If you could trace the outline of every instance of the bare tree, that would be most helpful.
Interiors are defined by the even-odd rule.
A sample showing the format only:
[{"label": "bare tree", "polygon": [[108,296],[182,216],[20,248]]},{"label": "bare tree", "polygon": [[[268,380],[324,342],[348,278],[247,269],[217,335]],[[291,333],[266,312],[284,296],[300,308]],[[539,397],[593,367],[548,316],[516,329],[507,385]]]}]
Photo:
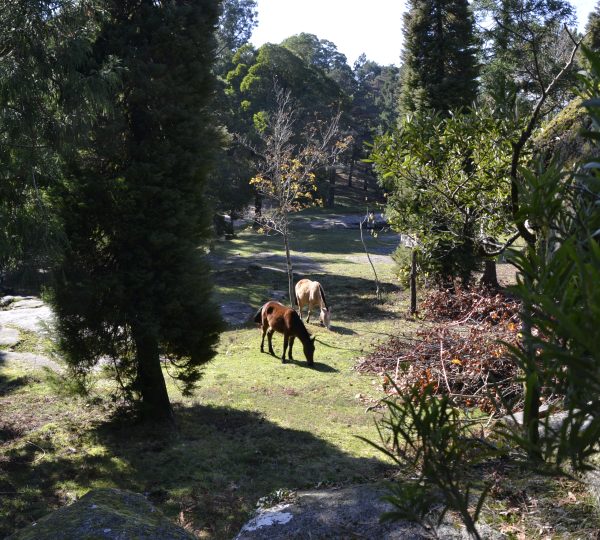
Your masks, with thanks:
[{"label": "bare tree", "polygon": [[[359,222],[360,235],[361,241],[369,263],[372,269],[374,275],[376,288],[376,298],[378,302],[382,302],[382,293],[380,288],[380,284],[376,270],[374,265],[372,261],[364,239],[363,230],[364,227],[369,225],[369,223],[374,224],[375,217],[373,213],[369,211],[367,206],[366,216]],[[373,229],[370,230],[373,232]]]},{"label": "bare tree", "polygon": [[262,216],[255,216],[264,232],[281,234],[284,243],[290,305],[293,305],[293,268],[290,253],[290,214],[320,202],[315,199],[316,185],[315,171],[320,167],[332,164],[340,153],[348,147],[349,138],[342,140],[338,137],[340,113],[336,114],[329,122],[314,121],[301,131],[296,128],[297,117],[291,93],[283,89],[275,83],[274,88],[276,103],[275,111],[269,116],[265,129],[260,133],[261,148],[251,148],[259,158],[256,174],[250,181],[261,195],[272,204],[270,208],[263,208]]}]

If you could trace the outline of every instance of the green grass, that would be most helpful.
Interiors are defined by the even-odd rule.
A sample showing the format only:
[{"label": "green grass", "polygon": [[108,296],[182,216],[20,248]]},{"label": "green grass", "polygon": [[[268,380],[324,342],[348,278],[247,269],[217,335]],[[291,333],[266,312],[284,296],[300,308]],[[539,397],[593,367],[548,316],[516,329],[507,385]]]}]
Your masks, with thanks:
[{"label": "green grass", "polygon": [[[170,378],[167,382],[178,420],[177,432],[163,430],[160,426],[140,425],[114,414],[116,405],[109,397],[115,385],[106,372],[96,372],[90,396],[85,399],[67,392],[59,377],[0,359],[0,538],[80,496],[92,488],[110,486],[144,493],[168,516],[196,533],[201,538],[232,539],[262,497],[276,499],[280,494],[304,488],[365,482],[389,476],[393,470],[386,459],[357,436],[377,440],[374,423],[380,413],[366,411],[382,397],[380,379],[359,374],[352,369],[358,358],[392,335],[417,331],[417,323],[404,317],[407,296],[396,284],[392,265],[377,259],[376,267],[385,292],[386,303],[376,304],[372,270],[366,260],[358,230],[314,230],[306,225],[320,213],[302,213],[291,241],[295,261],[304,258],[316,269],[308,275],[322,282],[333,310],[332,332],[311,323],[308,330],[317,336],[314,370],[307,367],[299,344],[295,351],[295,361],[283,365],[279,359],[259,352],[260,332],[251,325],[223,332],[215,361],[206,366],[202,382],[192,397],[184,397]],[[234,240],[217,242],[212,256],[223,263],[215,265],[216,296],[219,301],[241,301],[258,308],[275,291],[286,291],[285,274],[259,256],[266,253],[282,254],[281,238],[242,231]],[[507,521],[499,516],[511,506],[511,497],[502,495],[490,502],[485,519],[496,518],[502,527]],[[366,239],[371,253],[392,252],[394,236],[388,234]],[[45,346],[38,338],[25,334],[18,350],[43,350]],[[542,519],[521,526],[529,535]],[[282,339],[274,336],[274,351],[281,352]],[[567,515],[580,515],[581,507],[566,509]]]},{"label": "green grass", "polygon": [[[317,335],[315,369],[308,369],[299,343],[295,350],[295,361],[283,365],[279,359],[260,352],[260,330],[250,326],[223,333],[216,358],[206,367],[202,382],[192,397],[184,397],[169,378],[169,392],[176,409],[178,428],[176,434],[111,418],[114,407],[109,397],[113,383],[101,372],[97,374],[88,400],[64,393],[58,378],[41,371],[30,373],[22,365],[0,361],[0,441],[3,457],[0,479],[0,537],[75,499],[93,487],[114,486],[144,493],[172,519],[179,519],[201,537],[232,538],[251,513],[259,499],[277,491],[370,481],[390,473],[390,463],[356,436],[376,438],[375,420],[378,412],[364,412],[381,397],[379,380],[352,371],[357,358],[400,329],[400,303],[376,304],[372,275],[356,230],[313,231],[300,225],[292,240],[294,256],[308,257],[319,271],[310,275],[323,283],[334,311],[332,332],[311,323],[308,330]],[[243,301],[257,307],[267,300],[272,290],[286,290],[285,273],[262,268],[256,254],[268,252],[282,255],[281,239],[245,231],[232,241],[218,242],[214,256],[224,261],[236,259],[235,269],[221,264],[215,273],[216,295],[220,301]],[[377,265],[389,295],[400,295],[387,265]],[[43,344],[33,335],[25,335],[18,350],[40,350]],[[281,338],[274,336],[274,349],[281,352]]]}]

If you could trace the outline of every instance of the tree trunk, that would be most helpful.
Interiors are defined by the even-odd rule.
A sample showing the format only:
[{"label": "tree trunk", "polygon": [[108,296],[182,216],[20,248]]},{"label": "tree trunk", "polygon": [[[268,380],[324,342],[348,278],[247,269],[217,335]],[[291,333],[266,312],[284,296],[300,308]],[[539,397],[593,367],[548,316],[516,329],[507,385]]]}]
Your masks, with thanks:
[{"label": "tree trunk", "polygon": [[367,169],[364,173],[363,180],[363,190],[366,191],[368,190],[368,178],[369,172]]},{"label": "tree trunk", "polygon": [[293,274],[293,270],[289,246],[289,234],[288,223],[285,223],[284,228],[284,233],[283,235],[285,251],[288,282],[288,290],[290,303],[290,307],[294,308],[294,291]]},{"label": "tree trunk", "polygon": [[142,400],[142,413],[145,418],[151,420],[166,420],[173,423],[174,418],[160,362],[158,340],[152,332],[141,326],[133,327],[133,336],[136,348],[137,368],[137,384]]},{"label": "tree trunk", "polygon": [[230,210],[230,225],[229,232],[232,238],[235,238],[235,234],[234,223],[236,217],[237,217],[235,212],[234,210]]},{"label": "tree trunk", "polygon": [[483,274],[480,280],[480,285],[493,289],[499,289],[500,285],[497,278],[496,265],[496,261],[492,259],[485,259],[484,263],[485,265]]},{"label": "tree trunk", "polygon": [[351,158],[350,165],[350,167],[348,175],[348,187],[352,187],[352,179],[354,170],[354,166],[355,162],[354,158]]},{"label": "tree trunk", "polygon": [[524,368],[525,382],[524,380],[525,392],[525,398],[523,414],[523,435],[528,444],[527,450],[529,459],[535,462],[542,460],[542,455],[540,447],[539,424],[540,426],[540,400],[541,394],[540,383],[536,361],[536,352],[531,339],[531,325],[524,311],[528,308],[523,305],[522,312],[522,334],[523,336],[521,345],[523,348],[527,359]]},{"label": "tree trunk", "polygon": [[361,241],[369,263],[372,269],[375,278],[376,290],[376,298],[378,302],[382,302],[382,297],[377,273],[373,263],[371,259],[364,239],[363,230],[363,225],[368,222],[369,213],[367,208],[367,213],[365,218],[359,222],[360,235]]},{"label": "tree trunk", "polygon": [[327,172],[329,181],[327,198],[326,203],[326,208],[333,208],[335,201],[335,193],[336,171],[336,167],[330,167]]},{"label": "tree trunk", "polygon": [[414,315],[417,311],[417,291],[416,287],[417,269],[416,251],[413,247],[411,254],[411,262],[410,285],[410,313]]},{"label": "tree trunk", "polygon": [[254,218],[253,229],[256,230],[260,227],[259,222],[262,215],[262,196],[260,193],[256,193],[255,196],[254,206],[255,208]]}]

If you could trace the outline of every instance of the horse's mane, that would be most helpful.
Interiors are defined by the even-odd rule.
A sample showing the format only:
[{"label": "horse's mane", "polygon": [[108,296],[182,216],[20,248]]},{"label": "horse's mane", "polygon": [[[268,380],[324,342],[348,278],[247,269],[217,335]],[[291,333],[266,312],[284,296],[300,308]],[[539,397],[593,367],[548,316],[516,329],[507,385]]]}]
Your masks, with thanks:
[{"label": "horse's mane", "polygon": [[320,283],[319,284],[319,288],[321,296],[322,299],[326,309],[330,309],[329,308],[327,304],[324,291]]},{"label": "horse's mane", "polygon": [[299,334],[297,337],[304,343],[305,340],[310,340],[311,337],[304,323],[301,318],[295,310],[293,310],[293,314],[292,316],[297,323],[299,323]]}]

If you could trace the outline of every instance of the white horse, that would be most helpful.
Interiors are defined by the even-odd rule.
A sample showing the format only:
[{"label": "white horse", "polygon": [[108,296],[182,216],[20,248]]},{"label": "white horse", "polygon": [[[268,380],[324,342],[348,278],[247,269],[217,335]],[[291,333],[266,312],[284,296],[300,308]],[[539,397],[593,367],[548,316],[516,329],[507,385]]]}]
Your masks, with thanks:
[{"label": "white horse", "polygon": [[307,304],[307,315],[306,322],[310,322],[310,313],[312,308],[318,305],[320,308],[320,322],[328,329],[330,329],[330,324],[331,310],[327,305],[323,288],[319,282],[306,279],[299,280],[295,287],[296,302],[299,308],[299,313],[302,318],[302,309]]}]

